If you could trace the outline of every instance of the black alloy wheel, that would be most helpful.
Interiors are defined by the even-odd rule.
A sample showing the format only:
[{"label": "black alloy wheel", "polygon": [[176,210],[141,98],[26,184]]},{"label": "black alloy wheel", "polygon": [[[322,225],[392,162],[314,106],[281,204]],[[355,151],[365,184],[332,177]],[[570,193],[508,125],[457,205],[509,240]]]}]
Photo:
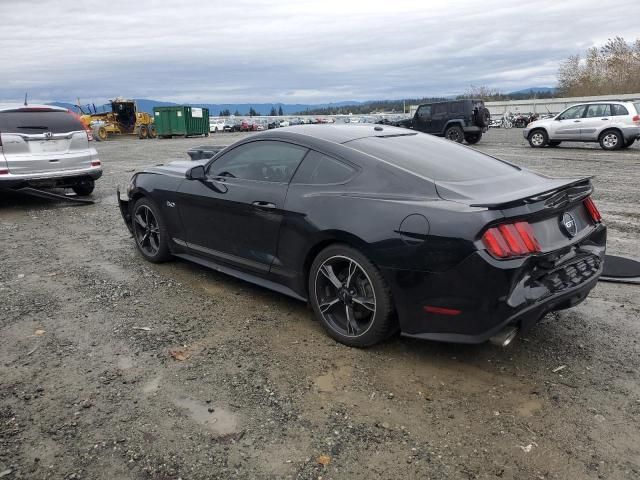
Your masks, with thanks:
[{"label": "black alloy wheel", "polygon": [[395,323],[392,317],[392,304],[389,290],[376,267],[361,253],[347,246],[335,245],[324,250],[315,260],[310,273],[309,286],[311,302],[317,317],[331,336],[337,340],[348,345],[361,347],[371,345],[385,339],[393,331]]},{"label": "black alloy wheel", "polygon": [[464,132],[460,126],[455,125],[448,128],[445,132],[445,137],[450,140],[458,143],[462,143],[464,139]]},{"label": "black alloy wheel", "polygon": [[132,219],[133,229],[137,247],[144,257],[151,262],[158,263],[167,260],[170,256],[168,248],[164,225],[161,218],[157,213],[157,209],[149,200],[142,198],[135,203]]}]

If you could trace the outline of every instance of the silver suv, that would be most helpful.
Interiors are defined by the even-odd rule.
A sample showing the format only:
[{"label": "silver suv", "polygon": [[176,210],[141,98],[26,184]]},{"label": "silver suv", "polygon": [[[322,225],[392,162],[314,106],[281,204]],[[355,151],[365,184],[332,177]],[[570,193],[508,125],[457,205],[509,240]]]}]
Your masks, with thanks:
[{"label": "silver suv", "polygon": [[524,138],[528,140],[531,147],[538,148],[548,146],[557,147],[562,141],[583,142],[599,142],[603,150],[615,150],[630,147],[640,135],[640,101],[625,102],[619,101],[604,101],[598,102],[578,104],[568,108],[558,115],[552,118],[535,121],[527,125],[523,132]]},{"label": "silver suv", "polygon": [[50,188],[57,187],[72,188],[77,195],[82,196],[88,195],[94,190],[94,183],[102,174],[102,168],[96,150],[90,146],[90,133],[77,115],[63,108],[44,105],[0,105],[0,189],[14,189],[28,186],[38,188]]}]

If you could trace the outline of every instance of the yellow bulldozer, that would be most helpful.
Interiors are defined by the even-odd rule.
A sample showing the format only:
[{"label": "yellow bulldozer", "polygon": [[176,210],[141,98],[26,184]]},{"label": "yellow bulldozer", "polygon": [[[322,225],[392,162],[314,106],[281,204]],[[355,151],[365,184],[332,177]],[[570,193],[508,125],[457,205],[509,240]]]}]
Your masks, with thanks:
[{"label": "yellow bulldozer", "polygon": [[98,113],[96,107],[92,113],[90,106],[84,107],[89,111],[84,111],[78,99],[78,107],[81,113],[81,119],[91,130],[96,141],[104,141],[113,135],[137,135],[140,139],[153,138],[157,137],[153,116],[145,112],[138,112],[136,104],[134,100],[127,100],[119,97],[110,101],[111,111],[102,112]]}]

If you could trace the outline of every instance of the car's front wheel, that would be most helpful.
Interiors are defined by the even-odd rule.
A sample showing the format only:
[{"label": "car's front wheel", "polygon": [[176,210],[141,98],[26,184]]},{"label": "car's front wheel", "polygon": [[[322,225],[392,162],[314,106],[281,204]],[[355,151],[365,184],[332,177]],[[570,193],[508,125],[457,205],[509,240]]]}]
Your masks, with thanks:
[{"label": "car's front wheel", "polygon": [[547,145],[549,140],[547,133],[543,130],[539,129],[533,131],[529,134],[528,139],[530,146],[534,148],[541,148]]},{"label": "car's front wheel", "polygon": [[309,296],[315,315],[330,336],[341,343],[355,347],[366,347],[382,341],[395,331],[396,323],[390,290],[378,269],[367,257],[353,248],[339,243],[326,248],[317,255],[310,269],[308,282]]},{"label": "car's front wheel", "polygon": [[171,256],[168,245],[168,237],[167,230],[158,208],[151,200],[143,197],[136,201],[134,205],[132,219],[134,236],[138,250],[149,261],[155,263],[160,263],[168,260]]},{"label": "car's front wheel", "polygon": [[455,142],[460,143],[464,140],[464,131],[459,125],[454,125],[447,128],[445,132],[444,136],[448,139]]}]

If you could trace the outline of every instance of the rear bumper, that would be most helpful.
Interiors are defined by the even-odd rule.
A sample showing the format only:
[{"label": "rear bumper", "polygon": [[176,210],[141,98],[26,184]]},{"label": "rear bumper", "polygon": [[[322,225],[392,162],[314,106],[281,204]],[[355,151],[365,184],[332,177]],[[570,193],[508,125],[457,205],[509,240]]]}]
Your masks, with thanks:
[{"label": "rear bumper", "polygon": [[[601,273],[605,252],[606,228],[599,223],[589,235],[578,243],[562,250],[540,256],[510,261],[495,260],[483,251],[475,252],[455,267],[443,272],[422,272],[381,269],[391,288],[401,329],[403,335],[424,339],[461,343],[482,343],[508,325],[515,325],[525,332],[550,311],[568,308],[584,300],[596,284]],[[438,307],[445,310],[439,311],[424,307]]]},{"label": "rear bumper", "polygon": [[627,127],[621,128],[625,141],[631,140],[632,139],[636,139],[640,138],[640,126],[629,126],[631,127]]},{"label": "rear bumper", "polygon": [[89,168],[63,171],[55,171],[43,173],[31,174],[8,174],[0,176],[0,189],[9,189],[20,188],[25,186],[40,187],[59,187],[70,186],[87,179],[97,180],[103,175],[102,167],[93,167]]}]

